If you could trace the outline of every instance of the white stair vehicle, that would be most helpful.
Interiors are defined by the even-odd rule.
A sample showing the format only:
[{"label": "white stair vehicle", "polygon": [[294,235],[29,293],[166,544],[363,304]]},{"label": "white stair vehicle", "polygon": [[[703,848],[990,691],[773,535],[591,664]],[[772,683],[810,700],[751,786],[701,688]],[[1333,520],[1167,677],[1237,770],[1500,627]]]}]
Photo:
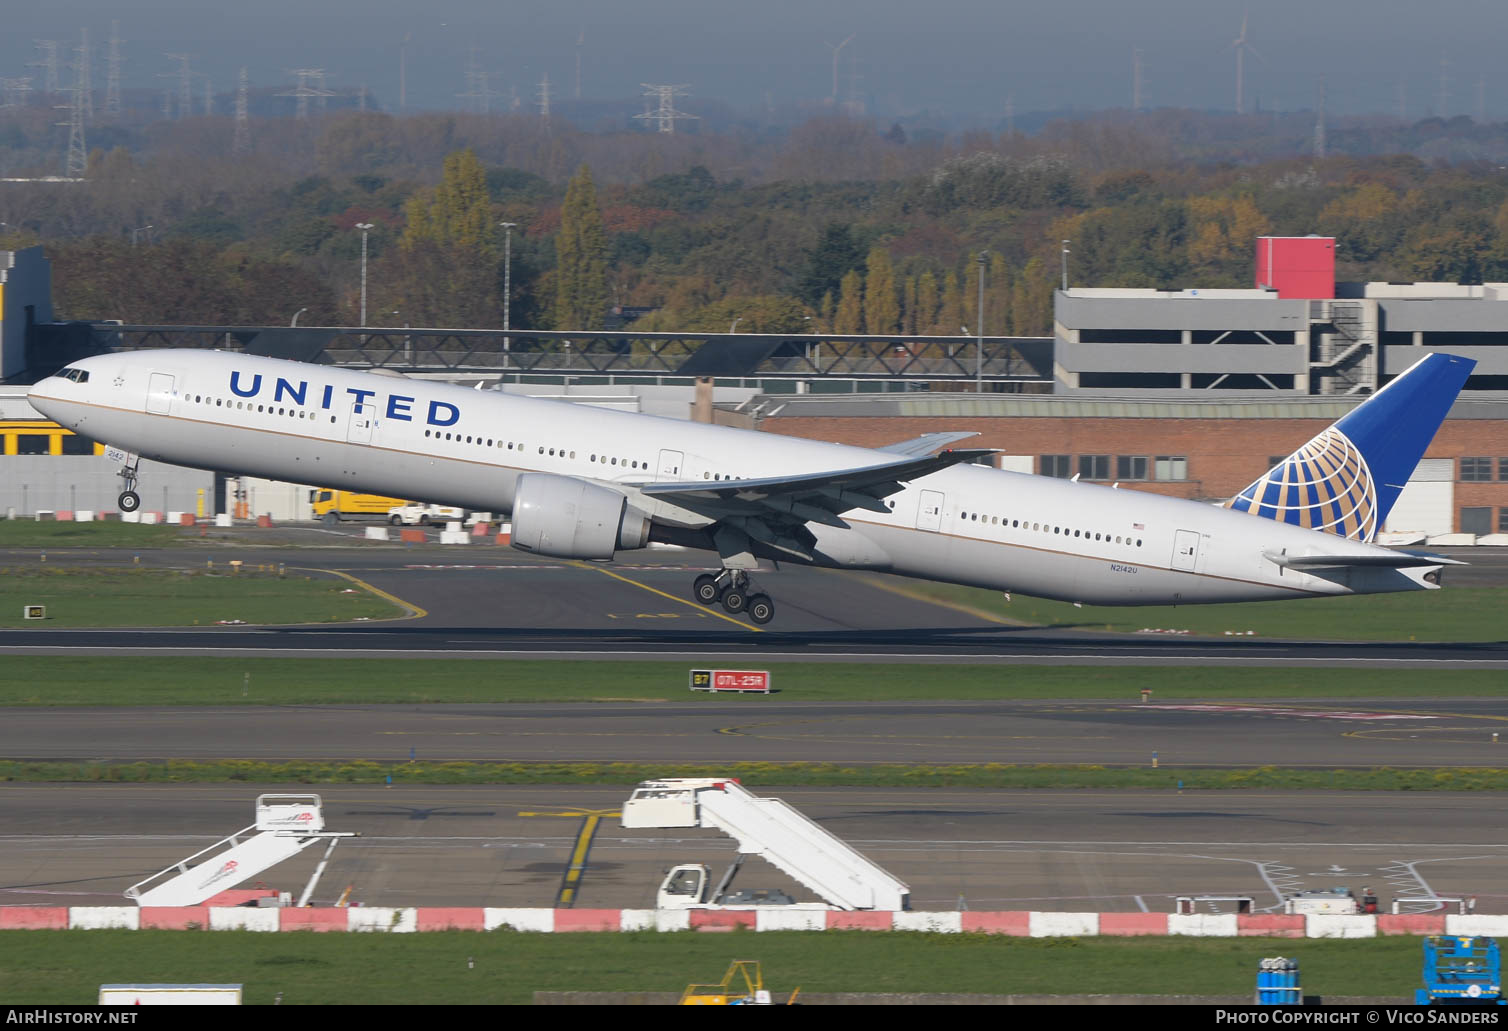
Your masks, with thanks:
[{"label": "white stair vehicle", "polygon": [[626,828],[670,828],[707,827],[720,829],[736,840],[740,857],[711,898],[706,898],[705,879],[693,892],[683,874],[680,891],[661,891],[660,899],[663,905],[691,909],[717,904],[743,857],[757,854],[823,898],[830,907],[847,910],[903,910],[909,907],[909,887],[834,835],[781,800],[756,796],[731,779],[701,778],[672,778],[641,782],[622,808],[622,825]]},{"label": "white stair vehicle", "polygon": [[307,885],[297,905],[305,906],[339,839],[355,836],[354,832],[325,832],[320,795],[265,794],[257,796],[254,824],[238,832],[125,890],[124,895],[144,907],[180,907],[197,905],[219,893],[260,874],[319,841],[329,841],[326,851]]}]

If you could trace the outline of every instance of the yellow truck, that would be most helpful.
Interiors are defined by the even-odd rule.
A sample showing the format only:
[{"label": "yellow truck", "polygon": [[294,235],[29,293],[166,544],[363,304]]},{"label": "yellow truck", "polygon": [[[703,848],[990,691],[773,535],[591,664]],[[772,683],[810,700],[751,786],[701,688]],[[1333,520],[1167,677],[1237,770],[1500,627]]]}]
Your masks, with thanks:
[{"label": "yellow truck", "polygon": [[310,500],[315,518],[327,525],[334,525],[343,520],[388,520],[390,510],[414,504],[409,500],[330,489],[318,489],[310,490]]}]

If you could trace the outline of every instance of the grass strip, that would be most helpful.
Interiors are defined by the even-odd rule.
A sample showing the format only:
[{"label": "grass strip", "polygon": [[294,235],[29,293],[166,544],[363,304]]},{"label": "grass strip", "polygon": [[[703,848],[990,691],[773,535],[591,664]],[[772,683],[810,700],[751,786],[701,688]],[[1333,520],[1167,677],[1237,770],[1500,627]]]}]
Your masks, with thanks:
[{"label": "grass strip", "polygon": [[1080,764],[939,764],[775,762],[686,763],[662,762],[448,762],[347,760],[332,761],[174,760],[159,762],[0,760],[0,782],[341,784],[620,785],[664,777],[731,777],[751,787],[917,787],[1009,789],[1259,790],[1398,791],[1433,792],[1508,791],[1508,770],[1493,768],[1441,768],[1145,767]]},{"label": "grass strip", "polygon": [[924,581],[909,581],[898,587],[906,594],[945,602],[1019,624],[1113,632],[1181,632],[1201,636],[1241,636],[1301,640],[1407,641],[1437,642],[1498,641],[1505,639],[1502,619],[1508,588],[1474,587],[1285,601],[1211,605],[1128,607],[1082,606],[1018,595],[1008,600],[998,592]]},{"label": "grass strip", "polygon": [[688,983],[716,983],[733,958],[759,958],[765,985],[782,1002],[790,991],[892,993],[1214,995],[1251,997],[1259,959],[1277,953],[1299,957],[1305,993],[1335,996],[1404,997],[1419,983],[1420,945],[1415,937],[1277,942],[1260,938],[1020,938],[988,935],[854,931],[734,933],[527,934],[507,931],[349,934],[162,931],[0,931],[0,1004],[94,1004],[101,983],[237,983],[247,1004],[307,1005],[529,1004],[535,991],[681,992]]},{"label": "grass strip", "polygon": [[1434,671],[1264,667],[1138,666],[1124,667],[847,663],[772,663],[740,659],[739,665],[771,670],[776,694],[728,698],[688,690],[689,663],[496,659],[417,659],[13,656],[0,657],[0,706],[318,705],[333,704],[673,702],[727,707],[743,713],[779,701],[1103,700],[1136,701],[1143,689],[1153,691],[1153,700],[1370,699],[1441,697],[1497,697],[1503,692],[1503,673],[1491,670]]},{"label": "grass strip", "polygon": [[[74,568],[55,564],[0,568],[0,627],[137,627],[211,625],[222,623],[266,625],[361,621],[395,618],[403,612],[388,601],[345,580],[285,571],[275,565],[237,570],[222,564],[201,569],[170,570],[135,566]],[[23,606],[45,605],[47,618],[39,622],[23,619]]]},{"label": "grass strip", "polygon": [[127,547],[156,548],[171,547],[184,539],[183,528],[160,524],[132,524],[115,521],[63,522],[16,519],[0,521],[0,548],[123,548]]}]

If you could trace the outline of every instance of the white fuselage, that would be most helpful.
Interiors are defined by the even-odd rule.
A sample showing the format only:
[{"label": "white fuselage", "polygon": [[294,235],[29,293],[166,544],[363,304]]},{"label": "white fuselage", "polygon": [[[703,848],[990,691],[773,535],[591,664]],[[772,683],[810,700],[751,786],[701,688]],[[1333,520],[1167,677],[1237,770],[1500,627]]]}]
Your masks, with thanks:
[{"label": "white fuselage", "polygon": [[[538,472],[613,484],[653,519],[657,540],[695,541],[710,519],[638,493],[635,484],[762,478],[865,467],[896,460],[889,452],[599,409],[420,380],[213,351],[161,350],[98,356],[74,364],[90,372],[85,384],[54,377],[36,384],[30,399],[42,413],[83,435],[162,462],[493,511],[511,511],[518,476]],[[1210,505],[1138,491],[960,465],[905,483],[886,514],[857,509],[842,515],[847,528],[808,524],[817,539],[816,565],[865,569],[1083,603],[1118,605],[1224,602],[1423,589],[1429,568],[1336,568],[1304,572],[1278,566],[1268,555],[1376,555],[1385,549]]]}]

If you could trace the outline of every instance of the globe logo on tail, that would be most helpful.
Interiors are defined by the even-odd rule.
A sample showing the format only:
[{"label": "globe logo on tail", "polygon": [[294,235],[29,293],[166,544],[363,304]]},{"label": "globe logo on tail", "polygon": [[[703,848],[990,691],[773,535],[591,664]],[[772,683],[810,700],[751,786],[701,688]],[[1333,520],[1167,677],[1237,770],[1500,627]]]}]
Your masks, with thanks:
[{"label": "globe logo on tail", "polygon": [[1372,542],[1377,532],[1377,493],[1367,462],[1347,436],[1332,425],[1230,501],[1228,507],[1254,515],[1355,540]]}]

